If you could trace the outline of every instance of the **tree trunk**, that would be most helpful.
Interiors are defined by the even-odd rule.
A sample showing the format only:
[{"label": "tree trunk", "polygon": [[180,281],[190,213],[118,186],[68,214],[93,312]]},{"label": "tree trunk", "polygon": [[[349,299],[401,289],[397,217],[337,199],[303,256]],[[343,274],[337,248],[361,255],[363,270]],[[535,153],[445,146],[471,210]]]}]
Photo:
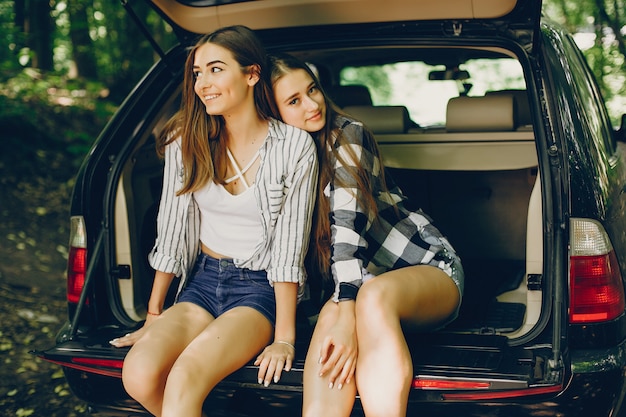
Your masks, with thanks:
[{"label": "tree trunk", "polygon": [[76,0],[67,0],[70,25],[69,33],[72,46],[72,55],[77,68],[77,76],[92,79],[97,79],[98,74],[93,42],[89,34],[89,22],[87,16],[87,6],[84,1]]},{"label": "tree trunk", "polygon": [[51,9],[49,0],[31,0],[27,2],[28,16],[27,23],[25,30],[28,36],[28,44],[33,53],[32,60],[32,67],[40,69],[44,71],[51,71],[54,69],[53,60],[53,32],[55,26],[51,16]]},{"label": "tree trunk", "polygon": [[[14,0],[14,7],[13,5],[14,15],[13,22],[16,30],[19,34],[23,36],[26,31],[25,27],[26,23],[26,0]],[[18,50],[25,46],[22,38],[16,46],[16,50]]]},{"label": "tree trunk", "polygon": [[[24,27],[25,23],[25,0],[14,0],[12,7],[12,25],[3,25],[2,32],[3,37],[6,39],[5,44],[6,47],[0,52],[0,60],[6,63],[12,68],[19,68],[19,55],[25,46],[26,48]],[[9,23],[7,18],[7,23]]]}]

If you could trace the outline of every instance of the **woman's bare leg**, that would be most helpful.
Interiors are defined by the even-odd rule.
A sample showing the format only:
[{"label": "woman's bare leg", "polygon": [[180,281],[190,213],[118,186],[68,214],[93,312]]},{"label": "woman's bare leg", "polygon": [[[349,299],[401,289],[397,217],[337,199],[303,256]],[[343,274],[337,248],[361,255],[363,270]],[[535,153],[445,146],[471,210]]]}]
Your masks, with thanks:
[{"label": "woman's bare leg", "polygon": [[459,291],[451,278],[438,268],[422,265],[399,269],[382,274],[365,283],[359,291],[356,305],[357,331],[359,354],[357,362],[356,381],[366,417],[405,417],[413,369],[410,355],[401,326],[401,321],[420,327],[429,327],[444,323],[449,316],[455,312],[459,302]]},{"label": "woman's bare leg", "polygon": [[130,350],[125,359],[122,371],[122,379],[126,391],[152,414],[159,417],[161,413],[164,389],[167,377],[173,364],[184,349],[197,335],[210,324],[213,318],[206,310],[194,304],[182,302],[173,306],[164,312],[162,316],[147,327],[145,333]]},{"label": "woman's bare leg", "polygon": [[271,341],[273,334],[273,327],[267,318],[257,311],[248,307],[237,307],[220,316],[213,321],[196,337],[188,345],[175,361],[168,375],[163,400],[162,417],[200,417],[203,402],[214,386],[227,376],[247,363]]},{"label": "woman's bare leg", "polygon": [[303,417],[344,417],[350,415],[355,400],[356,390],[354,377],[350,382],[343,385],[341,389],[337,387],[329,388],[329,374],[319,377],[319,371],[321,366],[319,362],[323,342],[331,326],[337,321],[339,310],[338,305],[332,301],[328,301],[323,307],[320,312],[309,347],[305,363],[303,379]]}]

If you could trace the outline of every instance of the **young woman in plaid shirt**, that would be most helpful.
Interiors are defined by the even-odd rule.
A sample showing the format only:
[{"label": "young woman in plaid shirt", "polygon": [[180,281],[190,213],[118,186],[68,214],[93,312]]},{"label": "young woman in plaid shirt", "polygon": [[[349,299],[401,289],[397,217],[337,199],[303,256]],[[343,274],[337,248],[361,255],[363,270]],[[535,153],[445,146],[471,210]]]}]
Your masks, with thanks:
[{"label": "young woman in plaid shirt", "polygon": [[310,281],[317,276],[333,278],[335,284],[334,293],[321,309],[305,363],[303,416],[349,416],[358,390],[366,416],[405,416],[412,375],[412,363],[401,325],[417,329],[431,329],[444,326],[458,315],[463,287],[463,272],[460,261],[453,248],[422,211],[410,211],[405,206],[405,197],[395,185],[386,183],[380,155],[373,136],[363,124],[340,111],[324,93],[316,76],[307,65],[290,56],[272,57],[272,83],[280,120],[310,132],[317,141],[320,175],[310,254],[317,273],[310,273]]}]

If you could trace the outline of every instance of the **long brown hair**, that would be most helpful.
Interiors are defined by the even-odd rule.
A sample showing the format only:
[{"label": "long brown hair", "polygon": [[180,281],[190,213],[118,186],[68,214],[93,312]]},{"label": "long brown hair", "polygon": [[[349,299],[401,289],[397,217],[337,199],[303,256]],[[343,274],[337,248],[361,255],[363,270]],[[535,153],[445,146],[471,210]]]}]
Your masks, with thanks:
[{"label": "long brown hair", "polygon": [[156,149],[162,156],[166,145],[181,137],[182,158],[185,176],[183,186],[177,193],[178,195],[198,190],[210,180],[223,184],[226,172],[227,164],[225,137],[225,122],[221,115],[207,115],[204,105],[194,90],[195,80],[193,69],[195,54],[199,47],[208,43],[216,44],[230,51],[244,73],[248,74],[256,72],[259,80],[254,87],[254,99],[257,112],[260,118],[266,120],[276,111],[269,80],[269,67],[267,55],[264,46],[252,30],[242,25],[221,28],[201,37],[190,51],[185,63],[181,105],[180,109],[168,122],[162,132]]},{"label": "long brown hair", "polygon": [[[350,174],[357,187],[353,195],[367,216],[370,221],[376,221],[378,211],[375,197],[372,193],[372,188],[370,182],[370,175],[361,164],[358,157],[351,146],[340,146],[347,143],[341,127],[336,125],[337,116],[343,116],[353,120],[355,119],[340,110],[332,101],[324,91],[317,76],[307,64],[288,54],[270,56],[271,70],[271,82],[273,87],[279,79],[295,70],[301,69],[307,72],[323,96],[326,108],[325,122],[323,127],[319,132],[311,133],[316,141],[320,171],[317,196],[313,221],[313,233],[309,254],[312,264],[318,268],[321,275],[326,278],[330,277],[331,240],[330,219],[330,201],[324,194],[324,188],[332,181],[339,187],[346,186],[345,181],[334,175],[333,159],[339,162]],[[375,152],[382,173],[382,160],[372,133],[364,126],[364,145]],[[347,156],[349,163],[338,151],[339,147]],[[276,112],[273,117],[282,120],[280,114]],[[384,176],[381,184],[385,186]]]}]

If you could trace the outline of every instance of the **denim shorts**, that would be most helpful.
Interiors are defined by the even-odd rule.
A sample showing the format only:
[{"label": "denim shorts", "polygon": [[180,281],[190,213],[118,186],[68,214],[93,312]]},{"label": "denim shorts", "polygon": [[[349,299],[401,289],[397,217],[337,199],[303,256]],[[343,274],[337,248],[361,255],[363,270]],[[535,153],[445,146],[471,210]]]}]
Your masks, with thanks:
[{"label": "denim shorts", "polygon": [[243,306],[253,308],[265,316],[274,327],[276,313],[275,294],[267,279],[266,271],[257,271],[236,267],[232,259],[216,259],[205,254],[201,253],[198,257],[189,281],[178,298],[178,302],[190,302],[207,310],[213,317],[217,317],[231,309]]},{"label": "denim shorts", "polygon": [[464,283],[465,274],[460,260],[458,257],[455,257],[450,264],[450,270],[445,272],[450,276],[456,285],[459,291],[459,303],[455,312],[446,322],[442,327],[444,327],[449,324],[453,321],[458,317],[460,311],[461,303],[463,297]]}]

